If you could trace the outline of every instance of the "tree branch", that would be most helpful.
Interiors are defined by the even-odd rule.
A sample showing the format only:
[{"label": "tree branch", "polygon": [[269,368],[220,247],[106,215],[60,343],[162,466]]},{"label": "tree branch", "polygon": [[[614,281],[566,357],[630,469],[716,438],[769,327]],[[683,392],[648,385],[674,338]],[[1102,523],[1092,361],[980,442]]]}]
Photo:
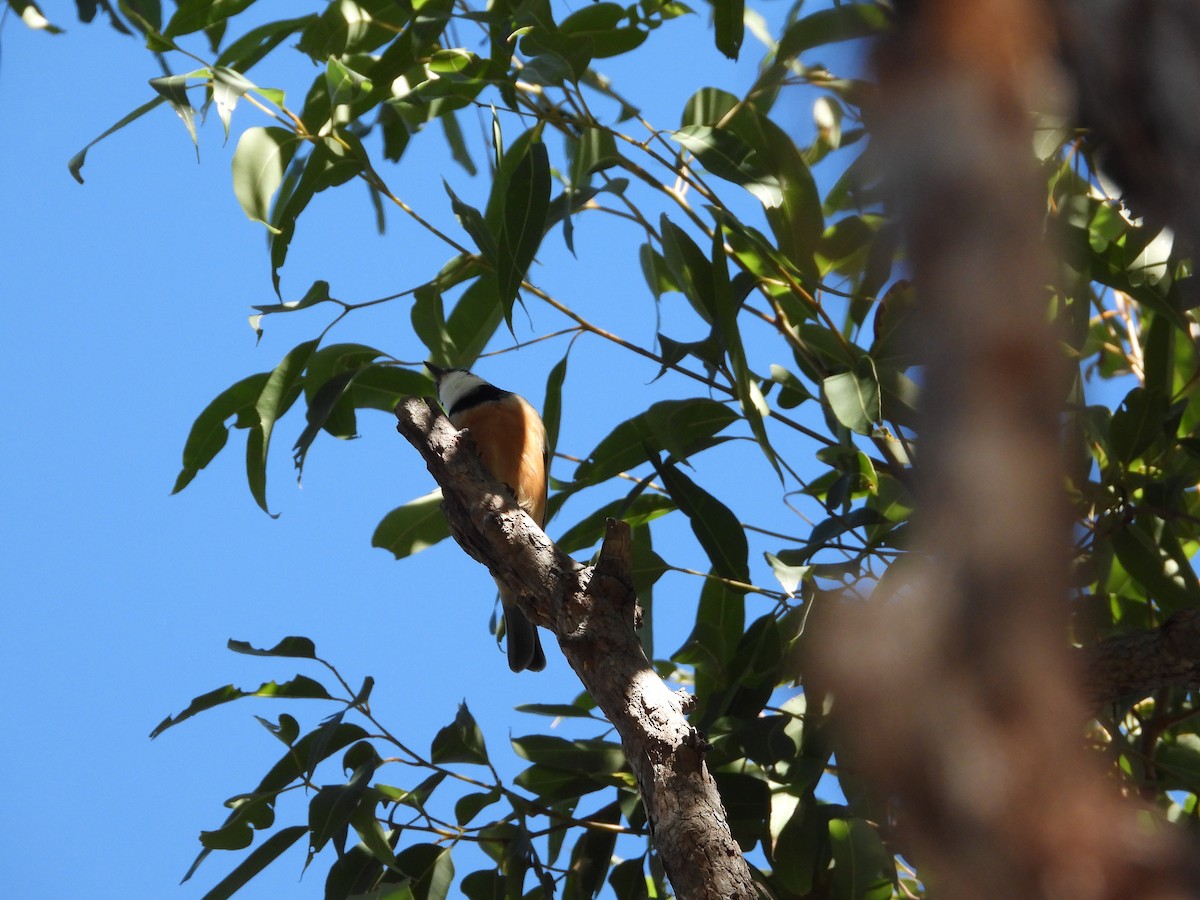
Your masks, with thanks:
[{"label": "tree branch", "polygon": [[1093,707],[1129,696],[1145,696],[1161,688],[1180,687],[1195,689],[1200,686],[1200,610],[1190,609],[1175,613],[1161,627],[1137,631],[1111,638],[1083,650],[1085,673],[1084,684],[1087,698]]},{"label": "tree branch", "polygon": [[756,897],[749,868],[730,832],[721,799],[703,758],[705,742],[685,718],[693,702],[690,694],[671,692],[650,666],[634,628],[637,602],[632,583],[630,530],[625,523],[610,519],[597,565],[585,567],[563,554],[483,467],[468,431],[457,431],[431,402],[409,397],[396,407],[397,429],[421,454],[443,493],[443,509],[453,535],[463,549],[521,596],[521,606],[533,622],[552,632],[573,669],[620,736],[627,761],[639,785],[655,844],[667,874],[680,900],[738,900]]}]

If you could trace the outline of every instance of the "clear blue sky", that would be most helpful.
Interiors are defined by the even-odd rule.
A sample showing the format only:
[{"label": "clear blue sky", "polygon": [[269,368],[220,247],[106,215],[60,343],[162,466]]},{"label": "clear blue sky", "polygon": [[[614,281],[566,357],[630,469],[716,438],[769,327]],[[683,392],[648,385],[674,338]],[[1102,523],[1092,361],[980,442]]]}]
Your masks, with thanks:
[{"label": "clear blue sky", "polygon": [[[6,400],[0,459],[3,721],[0,767],[6,785],[0,818],[0,895],[15,898],[193,898],[212,886],[241,856],[215,853],[188,885],[175,886],[197,852],[197,833],[223,820],[222,800],[253,787],[283,748],[252,718],[290,712],[310,728],[333,707],[244,700],[192,720],[150,742],[150,729],[199,694],[229,682],[246,687],[318,668],[234,655],[224,648],[230,637],[269,647],[286,634],[307,634],[352,682],[375,675],[375,711],[422,749],[466,697],[504,773],[520,769],[506,738],[542,729],[547,721],[511,711],[516,703],[569,701],[579,686],[555,648],[543,675],[511,675],[486,628],[494,594],[487,574],[449,543],[400,563],[369,544],[373,528],[386,511],[431,489],[431,478],[385,414],[363,413],[358,441],[317,440],[298,490],[287,449],[302,426],[297,409],[281,424],[268,486],[275,521],[256,509],[244,485],[242,432],[182,495],[170,496],[188,426],[210,399],[238,378],[273,367],[292,345],[318,333],[321,313],[269,318],[260,344],[245,321],[249,305],[273,302],[262,227],[248,221],[233,198],[228,169],[238,130],[264,121],[243,103],[226,147],[215,115],[201,130],[200,162],[178,119],[165,107],[90,150],[82,187],[68,176],[66,161],[88,141],[151,95],[146,80],[158,74],[150,54],[101,23],[79,25],[66,4],[44,5],[67,34],[32,33],[10,15],[0,35],[0,182],[4,309],[0,357]],[[284,297],[296,298],[318,277],[331,282],[335,296],[359,302],[414,286],[445,253],[392,214],[387,235],[377,237],[365,191],[351,187],[321,198],[303,218],[283,275]],[[633,256],[607,253],[602,224],[580,221],[574,260],[553,235],[533,279],[632,341],[652,342],[656,322]],[[722,61],[697,18],[655,33],[640,68],[602,67],[664,127],[674,127],[687,94],[704,83],[741,91],[752,77],[760,49],[749,35],[742,64]],[[588,399],[567,409],[560,449],[582,456],[611,428],[653,398],[694,395],[692,388],[668,381],[648,386],[656,371],[597,341],[582,341],[572,353],[567,394]],[[540,404],[547,372],[566,349],[561,339],[487,361],[476,370]],[[424,356],[407,329],[406,307],[352,317],[332,338],[363,341],[415,362]],[[798,531],[765,467],[722,471],[722,449],[701,473],[714,490],[762,487],[771,509],[734,509],[745,518]],[[320,897],[328,851],[302,881],[299,844],[240,897]],[[456,228],[440,185],[415,159],[384,173],[397,193],[450,230]],[[656,593],[658,639],[667,652],[681,642],[690,607],[671,598],[697,592],[683,576],[667,576]],[[656,537],[670,562],[703,569],[702,555],[681,520],[664,522]],[[266,72],[259,83],[286,88],[297,104],[313,73],[302,66]],[[522,340],[562,327],[562,321],[533,304],[515,323]],[[425,158],[465,197],[478,197],[479,186],[436,151]],[[790,100],[800,134],[811,130],[809,104]],[[302,805],[281,804],[279,824],[303,822]],[[559,531],[587,510],[582,505],[557,522]],[[755,577],[767,585],[771,578],[756,554]],[[391,781],[408,787],[418,779],[397,771]]]}]

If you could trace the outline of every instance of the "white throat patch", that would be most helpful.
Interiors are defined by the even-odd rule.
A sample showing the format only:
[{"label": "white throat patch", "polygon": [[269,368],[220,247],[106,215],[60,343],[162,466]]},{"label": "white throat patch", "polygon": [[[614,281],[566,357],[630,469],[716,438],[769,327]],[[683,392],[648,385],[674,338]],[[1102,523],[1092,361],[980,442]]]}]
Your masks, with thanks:
[{"label": "white throat patch", "polygon": [[441,404],[448,411],[454,408],[458,401],[480,386],[488,384],[485,380],[467,371],[454,370],[449,372],[441,378],[438,384],[438,393]]}]

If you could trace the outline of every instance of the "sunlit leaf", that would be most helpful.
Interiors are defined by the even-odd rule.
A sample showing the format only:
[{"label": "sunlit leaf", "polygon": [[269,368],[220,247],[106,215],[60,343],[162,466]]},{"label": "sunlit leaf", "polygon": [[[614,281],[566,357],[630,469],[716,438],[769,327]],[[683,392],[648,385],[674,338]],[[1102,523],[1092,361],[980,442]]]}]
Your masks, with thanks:
[{"label": "sunlit leaf", "polygon": [[233,182],[235,194],[243,210],[250,219],[262,223],[277,234],[280,229],[270,223],[269,219],[272,200],[283,179],[284,173],[297,148],[299,140],[291,131],[277,127],[256,127],[245,130],[239,139],[233,158]]},{"label": "sunlit leaf", "polygon": [[371,546],[387,550],[400,560],[435,544],[449,536],[449,528],[441,509],[442,494],[439,488],[427,494],[389,512],[378,524],[372,537]]}]

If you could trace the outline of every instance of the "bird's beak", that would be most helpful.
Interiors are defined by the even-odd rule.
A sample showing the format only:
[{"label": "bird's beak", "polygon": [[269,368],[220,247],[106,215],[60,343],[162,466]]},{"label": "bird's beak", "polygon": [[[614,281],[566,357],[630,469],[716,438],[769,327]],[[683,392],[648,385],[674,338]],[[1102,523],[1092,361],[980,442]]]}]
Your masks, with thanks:
[{"label": "bird's beak", "polygon": [[436,379],[439,379],[445,375],[449,370],[438,366],[428,361],[423,364]]}]

